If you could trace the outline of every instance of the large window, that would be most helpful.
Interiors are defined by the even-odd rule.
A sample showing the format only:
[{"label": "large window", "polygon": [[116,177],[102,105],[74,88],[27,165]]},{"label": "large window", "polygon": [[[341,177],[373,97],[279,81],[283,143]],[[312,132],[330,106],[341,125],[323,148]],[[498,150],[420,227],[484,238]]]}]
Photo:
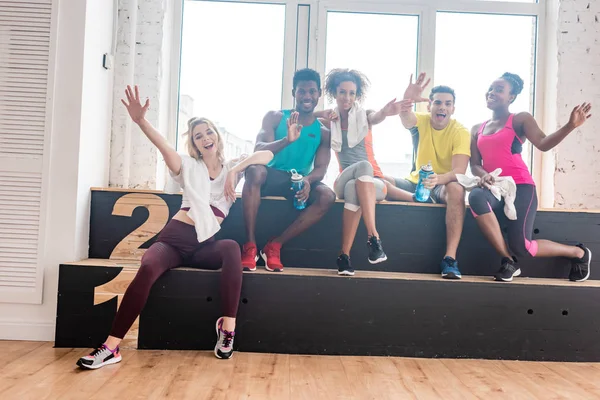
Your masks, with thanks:
[{"label": "large window", "polygon": [[[360,71],[368,77],[371,85],[362,106],[367,109],[378,110],[400,93],[407,82],[406,77],[416,72],[417,65],[417,50],[419,17],[414,15],[356,13],[329,11],[327,15],[326,56],[326,72],[336,68],[352,68]],[[389,118],[373,129],[374,154],[383,171],[389,175],[402,176],[410,170],[412,152],[410,135],[402,128],[400,118]],[[338,162],[333,157],[324,183],[332,185],[339,172]],[[388,42],[380,40],[384,37],[398,37],[404,40]],[[331,102],[327,99],[324,107],[331,108],[336,107],[335,101]],[[359,36],[351,31],[354,26],[362,32]]]},{"label": "large window", "polygon": [[[505,72],[517,73],[524,81],[524,88],[511,107],[511,111],[526,111],[533,112],[536,42],[536,17],[524,16],[441,12],[437,14],[436,25],[435,83],[451,86],[456,92],[457,97],[455,118],[469,129],[474,125],[490,118],[492,113],[486,108],[485,93],[493,81]],[[523,158],[529,163],[531,158],[528,141],[523,150]],[[494,29],[501,26],[510,27],[510,29]]]},{"label": "large window", "polygon": [[182,136],[187,131],[186,122],[193,116],[207,117],[217,124],[224,136],[226,156],[232,158],[253,151],[255,137],[260,129],[262,118],[267,111],[281,108],[284,45],[285,5],[231,2],[198,1],[186,0],[184,4],[179,91],[178,137],[177,146],[181,152],[187,139]]},{"label": "large window", "polygon": [[[251,150],[266,111],[294,107],[291,91],[293,70],[308,67],[316,69],[323,79],[332,68],[353,68],[365,73],[372,84],[363,106],[376,110],[392,99],[401,97],[411,73],[425,72],[434,79],[429,88],[441,84],[453,87],[457,94],[455,118],[468,127],[488,119],[491,115],[485,104],[484,94],[492,81],[506,71],[521,75],[525,82],[524,90],[512,107],[512,112],[525,111],[534,112],[536,88],[536,60],[540,59],[537,32],[544,23],[545,0],[467,0],[377,1],[308,0],[302,4],[286,0],[273,0],[269,3],[256,0],[223,1],[185,0],[182,22],[182,39],[179,87],[179,137],[185,130],[185,123],[189,117],[202,115],[213,119],[226,134],[226,157],[234,157]],[[402,127],[398,118],[393,117],[373,129],[375,155],[385,175],[406,176],[411,166],[412,146],[408,132]],[[333,157],[325,181],[330,185],[338,174],[337,161]],[[524,158],[530,163],[530,147],[524,148]],[[333,107],[323,98],[318,109]],[[183,141],[180,137],[178,148],[182,149]],[[426,105],[420,105],[419,110],[424,111]]]}]

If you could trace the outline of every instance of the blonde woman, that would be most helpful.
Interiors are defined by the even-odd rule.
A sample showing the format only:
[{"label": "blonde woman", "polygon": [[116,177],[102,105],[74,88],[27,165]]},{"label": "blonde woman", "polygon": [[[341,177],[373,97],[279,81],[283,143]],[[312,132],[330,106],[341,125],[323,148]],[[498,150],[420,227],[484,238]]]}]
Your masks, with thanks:
[{"label": "blonde woman", "polygon": [[234,240],[214,240],[214,235],[220,228],[220,224],[226,217],[235,198],[234,187],[242,171],[250,164],[266,164],[273,158],[272,153],[267,151],[257,152],[239,163],[224,163],[222,139],[215,125],[206,118],[192,118],[188,124],[188,156],[178,154],[165,139],[144,117],[149,106],[148,99],[142,106],[137,85],[134,90],[128,86],[126,90],[127,101],[122,100],[132,119],[161,153],[172,177],[183,188],[182,207],[160,233],[157,239],[142,257],[140,269],[126,291],[107,340],[98,348],[78,360],[77,365],[83,368],[95,369],[122,361],[119,344],[144,307],[151,288],[155,281],[168,270],[183,265],[191,267],[214,270],[221,269],[221,297],[223,316],[216,321],[217,341],[214,351],[216,357],[226,359],[232,357],[236,316],[239,302],[242,280],[242,270],[240,248]]}]

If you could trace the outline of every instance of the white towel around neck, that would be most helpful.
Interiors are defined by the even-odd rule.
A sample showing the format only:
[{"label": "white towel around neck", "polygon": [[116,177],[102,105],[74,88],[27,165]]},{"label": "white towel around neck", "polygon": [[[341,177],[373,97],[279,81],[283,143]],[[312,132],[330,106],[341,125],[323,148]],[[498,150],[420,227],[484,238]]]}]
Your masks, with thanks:
[{"label": "white towel around neck", "polygon": [[187,214],[194,223],[197,236],[197,240],[201,243],[213,236],[220,230],[220,225],[213,212],[210,207],[211,182],[209,173],[205,163],[201,160],[197,160],[187,155],[181,154],[182,166],[179,175],[175,175],[172,171],[169,171],[169,178],[165,187],[165,192],[170,193],[178,193],[182,188],[190,202],[190,209]]},{"label": "white towel around neck", "polygon": [[[348,145],[351,149],[358,144],[367,136],[369,129],[368,118],[366,112],[367,111],[356,105],[349,110],[348,119],[348,129],[347,133]],[[342,148],[342,140],[341,117],[336,120],[331,122],[331,148],[336,152],[340,152]],[[335,112],[340,115],[338,108],[336,108]]]}]

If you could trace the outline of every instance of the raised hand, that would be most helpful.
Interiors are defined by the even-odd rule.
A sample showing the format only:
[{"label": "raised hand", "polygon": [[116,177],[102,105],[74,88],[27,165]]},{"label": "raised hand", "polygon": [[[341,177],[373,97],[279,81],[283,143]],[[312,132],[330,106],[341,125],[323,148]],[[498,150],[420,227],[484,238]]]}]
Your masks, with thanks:
[{"label": "raised hand", "polygon": [[382,114],[387,117],[400,114],[400,113],[412,110],[414,102],[412,100],[408,99],[397,101],[394,99],[386,104],[381,110]]},{"label": "raised hand", "polygon": [[288,131],[287,138],[290,143],[296,141],[299,137],[303,126],[298,123],[298,118],[299,114],[297,111],[293,111],[287,121]]},{"label": "raised hand", "polygon": [[584,102],[584,103],[575,107],[572,111],[569,119],[569,123],[574,129],[580,126],[588,119],[593,115],[590,114],[591,108],[591,104]]},{"label": "raised hand", "polygon": [[145,116],[150,104],[148,98],[143,106],[140,101],[139,90],[137,85],[134,86],[135,90],[134,90],[128,85],[125,92],[127,98],[127,102],[121,98],[121,101],[127,109],[130,116],[135,123],[139,123],[140,121],[144,120]]},{"label": "raised hand", "polygon": [[426,77],[426,73],[420,73],[416,81],[413,84],[413,75],[411,74],[408,87],[406,89],[404,95],[404,99],[409,99],[415,102],[429,102],[429,99],[422,97],[422,93],[429,83],[430,83],[431,79],[427,79],[425,82]]}]

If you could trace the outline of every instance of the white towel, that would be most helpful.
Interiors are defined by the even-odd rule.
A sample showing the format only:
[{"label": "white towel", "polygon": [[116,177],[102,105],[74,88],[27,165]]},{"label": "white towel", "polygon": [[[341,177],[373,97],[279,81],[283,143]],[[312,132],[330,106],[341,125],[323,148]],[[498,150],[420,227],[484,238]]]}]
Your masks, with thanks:
[{"label": "white towel", "polygon": [[[517,188],[513,178],[509,176],[500,176],[502,169],[498,168],[489,174],[495,178],[494,185],[485,185],[499,201],[503,198],[505,202],[504,211],[505,215],[511,220],[517,220],[517,213],[514,204]],[[481,180],[481,177],[470,177],[460,174],[456,174],[458,182],[468,191],[470,191],[476,187],[478,187]]]},{"label": "white towel", "polygon": [[[350,109],[348,117],[348,132],[347,130],[348,146],[352,148],[358,144],[367,136],[369,129],[367,114],[365,110],[356,105]],[[342,147],[342,140],[341,117],[336,120],[331,122],[331,148],[336,152],[340,152]],[[336,107],[335,111],[339,117],[339,111]]]},{"label": "white towel", "polygon": [[189,200],[190,204],[190,209],[187,214],[194,223],[197,236],[197,240],[201,243],[213,236],[220,230],[220,225],[213,212],[210,207],[210,197],[211,191],[210,176],[207,167],[203,161],[194,159],[188,155],[181,154],[182,164],[182,168],[179,175],[175,175],[169,170],[170,178],[165,186],[165,192],[170,193],[179,193],[182,188],[185,195]]}]

